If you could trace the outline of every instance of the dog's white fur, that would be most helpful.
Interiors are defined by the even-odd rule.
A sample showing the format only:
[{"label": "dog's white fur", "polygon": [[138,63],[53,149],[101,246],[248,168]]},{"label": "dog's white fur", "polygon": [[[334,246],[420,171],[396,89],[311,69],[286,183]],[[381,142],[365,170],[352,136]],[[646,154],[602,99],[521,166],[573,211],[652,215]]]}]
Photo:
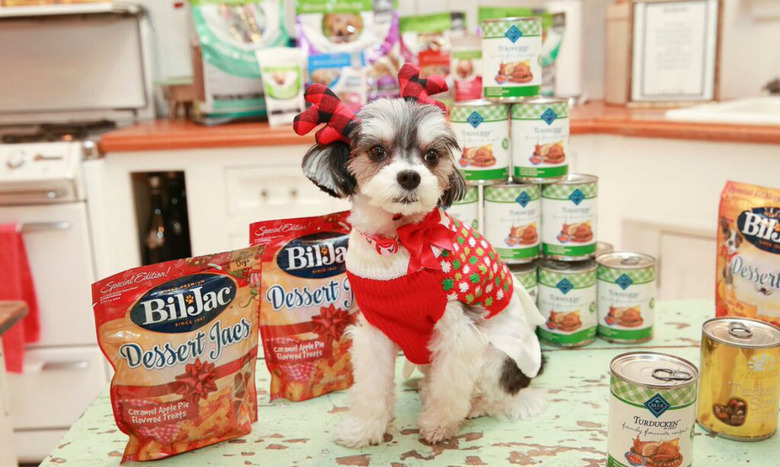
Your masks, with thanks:
[{"label": "dog's white fur", "polygon": [[[521,284],[515,280],[515,291],[508,308],[489,320],[469,316],[462,303],[449,300],[442,318],[435,324],[433,337],[428,347],[432,354],[431,364],[419,367],[425,375],[420,392],[423,408],[418,420],[421,435],[429,444],[445,440],[456,434],[462,421],[467,418],[490,415],[511,419],[530,417],[542,411],[546,402],[544,390],[528,387],[511,396],[499,383],[508,354],[528,377],[535,377],[540,368],[541,356],[533,329],[544,321]],[[349,220],[353,227],[345,264],[350,272],[362,277],[389,280],[406,274],[410,255],[404,247],[393,255],[381,256],[362,234],[395,237],[398,225],[419,221],[436,206],[446,188],[425,164],[419,154],[409,157],[396,149],[387,163],[351,195],[352,213]],[[350,409],[337,431],[336,442],[352,449],[380,443],[393,419],[395,363],[399,347],[361,316],[357,324],[349,329],[352,340],[352,362],[355,381],[348,394]],[[437,112],[419,123],[419,139],[422,148],[445,132],[452,135],[443,114]],[[382,118],[364,119],[359,130],[385,140],[392,140],[395,128],[388,125],[394,120]],[[381,115],[402,118],[412,105],[398,100],[381,100],[371,104]],[[414,170],[420,174],[420,184],[416,189],[406,190],[397,183],[397,174],[403,170]],[[313,174],[310,168],[306,174],[316,182],[334,180],[330,174]],[[403,196],[412,196],[416,201],[403,203],[396,201]],[[401,221],[392,220],[396,213],[405,215]],[[517,345],[532,340],[529,345]],[[336,193],[340,189],[328,187]],[[452,153],[443,156],[454,158]]]}]

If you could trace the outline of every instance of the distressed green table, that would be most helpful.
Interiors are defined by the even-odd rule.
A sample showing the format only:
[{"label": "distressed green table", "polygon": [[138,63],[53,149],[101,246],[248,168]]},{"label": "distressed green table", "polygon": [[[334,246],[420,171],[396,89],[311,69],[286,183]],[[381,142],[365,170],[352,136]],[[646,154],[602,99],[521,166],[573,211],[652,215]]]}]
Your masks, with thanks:
[{"label": "distressed green table", "polygon": [[[421,406],[412,381],[402,381],[398,364],[396,419],[384,445],[358,450],[343,449],[332,441],[334,429],[344,414],[346,399],[343,393],[331,394],[308,402],[292,403],[281,401],[270,403],[267,392],[269,377],[263,362],[258,362],[258,387],[260,394],[259,421],[248,436],[153,463],[153,467],[190,466],[368,466],[531,465],[568,467],[605,465],[608,410],[608,364],[615,355],[637,348],[674,354],[699,364],[700,323],[715,314],[713,301],[675,301],[659,303],[655,337],[653,341],[632,347],[598,341],[582,349],[566,350],[547,348],[548,366],[536,383],[549,389],[550,404],[544,413],[532,419],[513,423],[488,418],[466,421],[456,439],[433,446],[421,442],[415,423]],[[127,438],[115,428],[107,390],[86,411],[41,466],[117,466]],[[758,443],[741,443],[708,436],[698,429],[694,446],[694,463],[698,466],[780,466],[780,435]]]}]

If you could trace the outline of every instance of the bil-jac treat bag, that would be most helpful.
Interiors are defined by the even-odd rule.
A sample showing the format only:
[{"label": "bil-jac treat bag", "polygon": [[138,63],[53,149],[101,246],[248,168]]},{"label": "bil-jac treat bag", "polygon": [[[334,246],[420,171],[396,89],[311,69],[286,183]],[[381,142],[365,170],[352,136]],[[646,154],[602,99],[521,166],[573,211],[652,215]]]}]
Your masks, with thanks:
[{"label": "bil-jac treat bag", "polygon": [[97,282],[92,287],[93,302],[99,346],[115,370],[110,389],[114,418],[119,429],[130,437],[122,461],[140,461],[160,459],[248,434],[257,418],[257,402],[254,376],[257,354],[257,285],[260,279],[263,247],[252,248],[213,255],[167,262],[128,270]]},{"label": "bil-jac treat bag", "polygon": [[345,258],[350,228],[346,220],[349,212],[341,212],[325,216],[258,222],[250,226],[251,244],[264,246],[260,313],[261,331],[265,360],[272,377],[270,395],[271,399],[284,398],[295,401],[305,400],[331,392],[346,389],[353,383],[349,352],[350,342],[344,334],[345,328],[354,321],[353,294],[346,275]]},{"label": "bil-jac treat bag", "polygon": [[729,181],[723,190],[720,203],[717,239],[716,306],[716,316],[732,315],[760,319],[780,326],[780,189],[776,189]]}]

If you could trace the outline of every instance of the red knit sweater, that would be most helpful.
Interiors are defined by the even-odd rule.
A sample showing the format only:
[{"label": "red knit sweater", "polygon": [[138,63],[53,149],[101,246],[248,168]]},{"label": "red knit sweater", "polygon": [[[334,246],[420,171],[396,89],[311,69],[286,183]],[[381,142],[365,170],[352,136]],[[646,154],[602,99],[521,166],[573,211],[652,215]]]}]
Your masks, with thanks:
[{"label": "red knit sweater", "polygon": [[430,364],[431,356],[428,346],[432,336],[434,326],[442,316],[448,300],[457,300],[466,305],[485,309],[485,318],[491,318],[507,307],[513,292],[511,274],[490,245],[479,233],[441,211],[443,217],[455,234],[452,250],[443,250],[439,256],[441,269],[421,269],[392,280],[383,280],[364,278],[347,271],[349,281],[359,307],[368,322],[381,330],[404,351],[407,359],[416,364]]}]

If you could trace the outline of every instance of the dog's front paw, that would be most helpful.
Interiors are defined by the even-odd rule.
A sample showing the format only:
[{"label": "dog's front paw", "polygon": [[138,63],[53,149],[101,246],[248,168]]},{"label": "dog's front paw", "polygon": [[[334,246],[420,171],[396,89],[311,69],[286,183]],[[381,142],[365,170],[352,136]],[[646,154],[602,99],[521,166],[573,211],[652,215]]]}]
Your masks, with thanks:
[{"label": "dog's front paw", "polygon": [[432,414],[423,412],[418,421],[421,437],[427,442],[431,444],[435,444],[439,442],[447,440],[457,433],[460,423],[448,421],[432,415]]},{"label": "dog's front paw", "polygon": [[350,415],[342,421],[337,430],[335,441],[339,445],[350,448],[357,449],[370,445],[376,445],[381,443],[387,428],[387,424],[377,421],[366,421]]}]

